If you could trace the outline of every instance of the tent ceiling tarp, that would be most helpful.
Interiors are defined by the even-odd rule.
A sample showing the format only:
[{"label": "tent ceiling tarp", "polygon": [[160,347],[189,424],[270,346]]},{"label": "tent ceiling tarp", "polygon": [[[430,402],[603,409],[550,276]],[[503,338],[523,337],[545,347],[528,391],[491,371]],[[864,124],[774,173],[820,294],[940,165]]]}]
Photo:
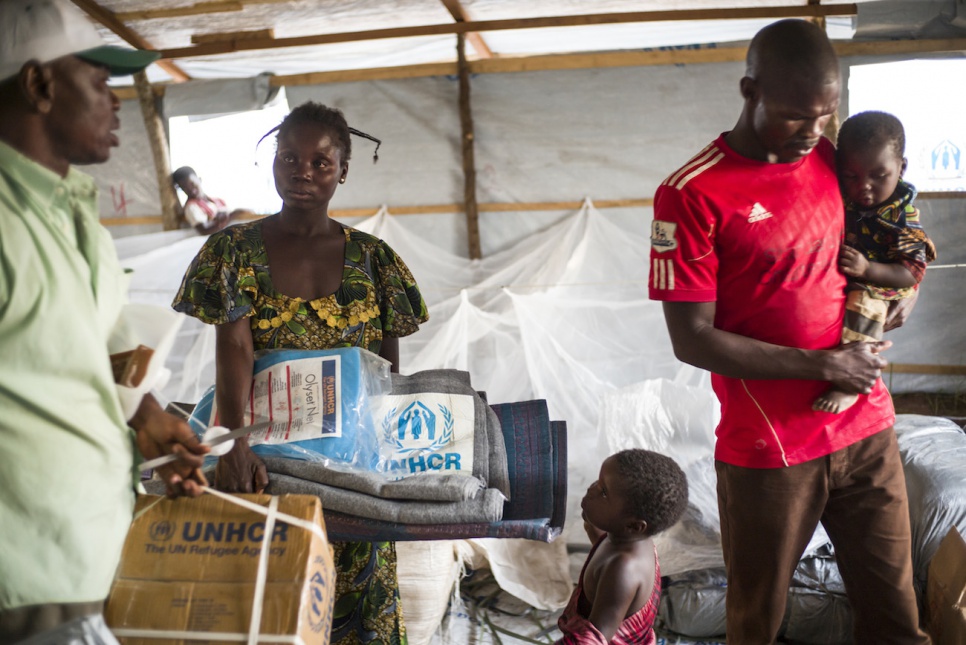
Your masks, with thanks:
[{"label": "tent ceiling tarp", "polygon": [[[131,43],[162,50],[187,77],[200,79],[250,77],[266,72],[280,75],[456,62],[454,31],[458,22],[477,23],[486,28],[468,42],[467,54],[472,59],[704,46],[708,47],[746,41],[765,24],[785,15],[824,15],[831,38],[841,40],[866,37],[884,38],[953,37],[964,35],[961,3],[951,0],[824,0],[815,3],[808,0],[594,0],[378,0],[73,0],[97,20],[106,40],[118,44]],[[155,82],[174,80],[169,67],[151,66],[148,77]],[[339,41],[319,44],[322,39]]]}]

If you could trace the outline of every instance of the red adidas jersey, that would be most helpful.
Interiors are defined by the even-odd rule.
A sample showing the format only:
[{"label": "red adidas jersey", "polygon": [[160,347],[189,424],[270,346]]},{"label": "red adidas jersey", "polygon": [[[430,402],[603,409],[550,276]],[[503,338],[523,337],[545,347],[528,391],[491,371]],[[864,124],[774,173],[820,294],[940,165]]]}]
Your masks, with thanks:
[{"label": "red adidas jersey", "polygon": [[[657,301],[716,302],[715,328],[779,345],[809,349],[827,349],[839,345],[844,311],[844,277],[837,269],[838,250],[843,238],[844,211],[835,174],[833,145],[824,138],[813,152],[795,163],[774,164],[747,159],[728,148],[723,135],[665,180],[656,192],[651,238],[649,295]],[[891,399],[881,380],[851,408],[838,415],[812,411],[811,404],[829,385],[822,381],[734,379],[712,374],[712,383],[721,404],[721,421],[717,429],[716,459],[739,466],[767,468],[801,463],[828,454],[871,435],[895,422]]]}]

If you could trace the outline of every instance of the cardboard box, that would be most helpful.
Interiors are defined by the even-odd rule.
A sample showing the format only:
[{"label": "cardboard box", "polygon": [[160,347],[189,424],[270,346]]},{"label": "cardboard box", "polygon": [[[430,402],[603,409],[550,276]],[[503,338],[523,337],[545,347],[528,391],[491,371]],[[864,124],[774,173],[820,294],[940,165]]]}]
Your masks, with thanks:
[{"label": "cardboard box", "polygon": [[[196,499],[166,499],[148,495],[140,496],[105,612],[107,623],[123,643],[152,645],[216,640],[247,642],[255,598],[255,588],[267,516],[207,493]],[[325,537],[321,503],[317,497],[305,495],[279,495],[277,512],[291,515],[319,528],[314,531],[276,519],[271,542],[261,604],[260,642],[327,645],[330,640],[335,579],[331,547]],[[272,497],[267,495],[236,495],[241,498],[267,508]]]},{"label": "cardboard box", "polygon": [[966,544],[954,525],[941,543],[928,568],[927,598],[929,631],[936,645],[963,645],[966,641]]}]

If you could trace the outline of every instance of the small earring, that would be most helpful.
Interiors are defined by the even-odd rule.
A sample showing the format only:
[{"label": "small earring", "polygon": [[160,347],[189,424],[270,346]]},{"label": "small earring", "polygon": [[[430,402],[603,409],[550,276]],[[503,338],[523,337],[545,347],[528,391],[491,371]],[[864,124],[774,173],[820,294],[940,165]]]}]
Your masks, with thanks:
[{"label": "small earring", "polygon": [[341,184],[344,184],[346,182],[346,178],[344,177],[339,180],[340,185]]}]

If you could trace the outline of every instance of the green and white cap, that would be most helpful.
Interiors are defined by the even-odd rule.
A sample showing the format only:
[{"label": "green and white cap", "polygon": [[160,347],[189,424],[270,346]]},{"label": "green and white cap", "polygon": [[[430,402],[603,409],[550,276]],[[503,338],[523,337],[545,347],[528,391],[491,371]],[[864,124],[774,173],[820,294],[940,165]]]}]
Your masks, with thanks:
[{"label": "green and white cap", "polygon": [[158,52],[125,48],[105,44],[97,30],[88,18],[74,5],[66,0],[0,0],[0,70],[0,81],[19,73],[24,64],[31,60],[37,60],[43,63],[68,55],[73,55],[90,62],[106,66],[113,75],[128,75],[143,69],[160,57]]}]

